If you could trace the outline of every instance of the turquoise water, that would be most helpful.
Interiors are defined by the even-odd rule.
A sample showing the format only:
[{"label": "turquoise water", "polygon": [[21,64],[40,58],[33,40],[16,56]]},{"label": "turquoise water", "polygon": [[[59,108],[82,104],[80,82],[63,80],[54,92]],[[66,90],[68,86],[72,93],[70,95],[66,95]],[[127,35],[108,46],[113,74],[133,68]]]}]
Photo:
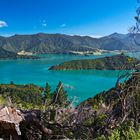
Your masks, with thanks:
[{"label": "turquoise water", "polygon": [[114,86],[117,79],[117,78],[119,71],[112,71],[102,70],[104,71],[96,70],[76,71],[49,71],[48,68],[53,65],[56,64],[66,61],[78,59],[91,59],[112,55],[110,54],[105,54],[101,56],[85,56],[65,55],[51,55],[47,54],[49,55],[40,55],[44,57],[43,58],[39,60],[0,60],[0,83],[9,83],[10,81],[14,81],[14,83],[19,84],[25,84],[32,83],[36,84],[40,86],[45,86],[46,82],[49,82],[52,88],[53,91],[59,81],[62,81],[66,90],[68,93],[70,98],[75,96],[79,97],[79,100],[82,101],[97,94]]}]

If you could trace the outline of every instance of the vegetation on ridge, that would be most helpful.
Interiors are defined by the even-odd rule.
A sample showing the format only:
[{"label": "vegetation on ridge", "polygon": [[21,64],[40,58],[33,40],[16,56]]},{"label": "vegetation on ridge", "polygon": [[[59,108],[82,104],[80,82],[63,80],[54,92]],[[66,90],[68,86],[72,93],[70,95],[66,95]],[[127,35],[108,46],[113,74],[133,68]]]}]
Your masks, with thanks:
[{"label": "vegetation on ridge", "polygon": [[0,48],[0,59],[39,59],[39,57],[35,56],[19,55],[17,54],[16,53],[5,50],[2,48]]},{"label": "vegetation on ridge", "polygon": [[[68,53],[71,51],[96,51],[97,49],[108,50],[112,51],[115,50],[129,50],[130,52],[130,45],[132,44],[131,40],[133,39],[134,35],[135,34],[120,34],[116,33],[100,38],[94,38],[87,36],[81,36],[75,35],[73,36],[61,34],[53,34],[37,33],[39,34],[27,35],[16,35],[9,37],[1,37],[0,40],[0,48],[2,48],[5,50],[16,53],[21,51],[24,50],[28,52],[37,53],[37,54],[54,53]],[[140,50],[140,49],[139,45],[135,44],[133,44],[133,49],[136,50]]]},{"label": "vegetation on ridge", "polygon": [[67,62],[65,62],[61,64],[54,66],[50,67],[49,70],[88,70],[92,69],[101,70],[129,70],[133,68],[135,64],[139,63],[139,60],[136,59],[128,56],[126,56],[122,54],[123,55],[118,55],[107,57],[95,59],[78,60],[74,60]]}]

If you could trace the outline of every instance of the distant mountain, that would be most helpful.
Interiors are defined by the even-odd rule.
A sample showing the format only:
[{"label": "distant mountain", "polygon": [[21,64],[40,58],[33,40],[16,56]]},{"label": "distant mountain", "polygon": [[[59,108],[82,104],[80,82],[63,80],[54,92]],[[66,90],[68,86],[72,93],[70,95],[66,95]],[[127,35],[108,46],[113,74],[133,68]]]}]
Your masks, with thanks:
[{"label": "distant mountain", "polygon": [[[130,34],[121,34],[115,33],[113,34],[112,34],[108,36],[103,37],[99,39],[101,43],[100,46],[101,49],[110,50],[133,50],[131,49],[136,50],[140,50],[140,45],[136,45],[134,42],[134,37],[135,35],[133,34],[128,33]],[[137,35],[137,39],[138,37],[140,40],[140,35]]]},{"label": "distant mountain", "polygon": [[87,51],[89,50],[94,51],[96,47],[95,45],[95,48],[93,43],[92,43],[94,39],[89,37],[71,36],[59,34],[47,34],[39,33],[41,34],[29,35],[15,35],[11,37],[5,38],[1,40],[0,41],[0,47],[12,52],[16,52],[16,53],[23,50],[30,52],[37,53],[42,53],[40,54],[47,53],[66,53],[72,50],[73,51]]},{"label": "distant mountain", "polygon": [[129,34],[122,34],[118,33],[114,33],[108,36],[107,37],[119,39],[123,39],[127,37]]},{"label": "distant mountain", "polygon": [[87,36],[73,36],[61,34],[51,34],[37,33],[39,34],[27,35],[16,35],[9,37],[0,37],[0,48],[2,48],[5,50],[16,53],[22,51],[22,50],[39,54],[50,53],[68,53],[71,51],[94,51],[98,49],[111,50],[131,50],[132,46],[134,50],[140,50],[140,46],[135,44],[134,43],[133,39],[134,35],[130,34],[121,34],[115,33],[111,35],[100,38],[94,38]]},{"label": "distant mountain", "polygon": [[0,50],[0,58],[16,58],[17,56],[17,54],[12,52],[7,51],[2,48]]},{"label": "distant mountain", "polygon": [[35,56],[31,56],[19,55],[13,52],[8,51],[3,49],[4,48],[0,48],[0,59],[39,59],[39,57]]}]

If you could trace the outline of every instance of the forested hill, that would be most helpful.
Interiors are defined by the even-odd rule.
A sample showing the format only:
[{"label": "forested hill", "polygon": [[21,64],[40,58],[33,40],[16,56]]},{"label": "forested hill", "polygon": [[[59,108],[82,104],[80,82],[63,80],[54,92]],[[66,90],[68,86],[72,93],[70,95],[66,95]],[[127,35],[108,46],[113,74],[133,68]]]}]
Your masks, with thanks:
[{"label": "forested hill", "polygon": [[36,56],[32,56],[20,55],[16,54],[16,53],[5,50],[2,48],[0,48],[0,59],[36,59],[40,58]]},{"label": "forested hill", "polygon": [[0,37],[0,48],[2,48],[8,51],[17,53],[23,50],[27,52],[38,53],[38,54],[49,53],[68,53],[71,51],[94,51],[98,49],[111,50],[128,50],[132,49],[133,48],[135,50],[140,50],[140,46],[138,46],[132,41],[134,36],[133,34],[121,34],[115,33],[108,36],[103,37],[99,38],[94,38],[87,36],[81,36],[73,35],[73,36],[61,34],[53,34],[37,33],[39,34],[27,35],[16,35],[9,37]]},{"label": "forested hill", "polygon": [[68,61],[70,62],[65,62],[61,64],[50,67],[49,71],[50,70],[88,70],[92,69],[103,70],[122,70],[120,69],[126,70],[130,70],[134,65],[135,64],[139,63],[140,61],[134,58],[128,57],[130,56],[120,55],[116,55],[108,57],[107,57],[95,59],[76,60]]},{"label": "forested hill", "polygon": [[0,51],[0,58],[16,58],[17,56],[17,54],[12,52],[7,51],[1,48]]}]

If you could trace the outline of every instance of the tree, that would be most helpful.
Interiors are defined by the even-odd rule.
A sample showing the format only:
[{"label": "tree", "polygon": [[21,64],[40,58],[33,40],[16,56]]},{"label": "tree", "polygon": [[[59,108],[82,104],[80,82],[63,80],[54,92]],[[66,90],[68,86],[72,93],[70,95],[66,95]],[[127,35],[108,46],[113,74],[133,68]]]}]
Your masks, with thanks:
[{"label": "tree", "polygon": [[45,99],[50,99],[51,93],[51,88],[49,84],[47,83],[46,82],[45,95]]},{"label": "tree", "polygon": [[67,100],[67,92],[64,90],[62,82],[60,81],[57,86],[56,90],[54,91],[53,98],[53,103],[55,103],[61,106],[64,106],[66,104]]},{"label": "tree", "polygon": [[14,82],[12,81],[11,80],[10,85],[14,85]]},{"label": "tree", "polygon": [[[133,36],[134,43],[139,46],[140,46],[139,36],[140,30],[140,7],[138,7],[136,11],[136,15],[137,14],[134,18],[136,22],[136,25],[131,27],[129,31]],[[140,3],[140,0],[137,0],[138,3]]]}]

